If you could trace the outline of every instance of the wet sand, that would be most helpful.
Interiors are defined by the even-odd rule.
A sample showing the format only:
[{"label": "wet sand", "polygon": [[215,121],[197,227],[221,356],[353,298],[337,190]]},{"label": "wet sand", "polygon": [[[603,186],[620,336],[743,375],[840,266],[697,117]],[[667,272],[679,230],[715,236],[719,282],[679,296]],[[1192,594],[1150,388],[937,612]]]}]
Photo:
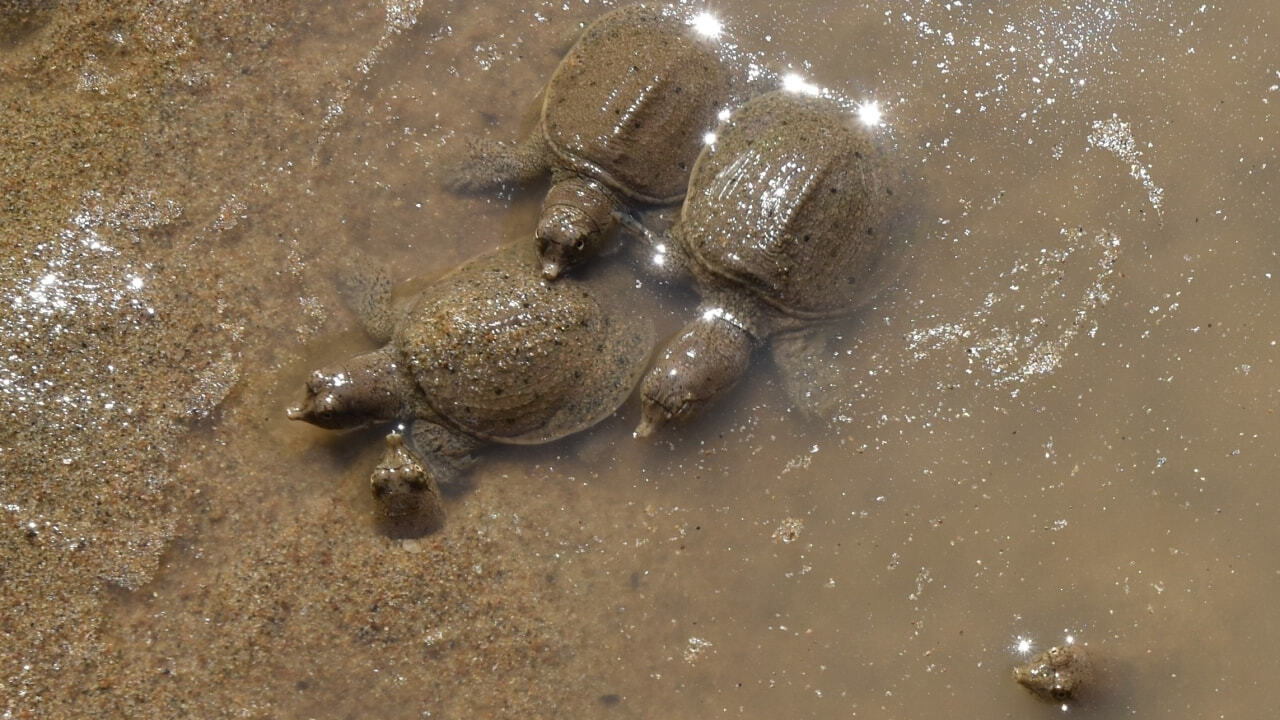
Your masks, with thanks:
[{"label": "wet sand", "polygon": [[[1277,566],[1272,475],[1277,463],[1274,163],[1275,12],[1265,3],[1132,9],[1111,1],[1065,11],[1022,2],[1000,11],[912,2],[885,7],[841,2],[782,8],[747,2],[725,13],[733,39],[771,70],[884,104],[887,138],[903,159],[911,261],[873,306],[843,325],[826,363],[841,373],[830,427],[800,420],[766,362],[710,416],[648,445],[630,439],[635,403],[591,433],[545,447],[497,449],[450,504],[446,530],[418,542],[393,541],[376,533],[366,478],[380,450],[377,430],[339,436],[284,420],[309,369],[368,347],[328,277],[336,258],[357,250],[392,263],[401,279],[435,275],[532,227],[537,197],[455,197],[439,189],[439,169],[470,135],[516,138],[573,25],[599,15],[598,4],[277,3],[251,10],[232,3],[66,2],[10,23],[0,51],[0,455],[0,717],[761,717],[931,717],[961,709],[986,718],[1052,712],[1010,680],[1022,637],[1038,652],[1069,633],[1098,659],[1097,685],[1080,706],[1090,716],[1256,716],[1269,705]],[[648,311],[670,332],[688,310],[689,294],[659,288]]]}]

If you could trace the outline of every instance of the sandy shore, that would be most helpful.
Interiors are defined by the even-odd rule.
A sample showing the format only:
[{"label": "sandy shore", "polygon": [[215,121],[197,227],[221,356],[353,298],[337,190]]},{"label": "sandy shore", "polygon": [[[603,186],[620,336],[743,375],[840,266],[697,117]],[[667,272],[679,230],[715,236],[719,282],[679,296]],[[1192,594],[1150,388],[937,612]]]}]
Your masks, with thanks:
[{"label": "sandy shore", "polygon": [[[648,444],[633,441],[634,402],[595,431],[547,446],[497,449],[449,505],[446,529],[419,542],[394,542],[375,531],[367,476],[380,451],[378,430],[333,434],[284,419],[309,370],[368,347],[328,277],[338,258],[359,251],[392,264],[398,279],[436,275],[533,227],[537,193],[461,198],[442,191],[437,173],[471,136],[513,140],[528,126],[530,104],[579,24],[602,13],[600,2],[236,2],[0,0],[0,718],[937,717],[1018,717],[1049,710],[1011,680],[1010,668],[1070,634],[1099,665],[1089,717],[1256,717],[1269,708],[1275,564],[1276,387],[1275,120],[1278,12],[1268,3],[1009,3],[997,9],[963,3],[739,3],[724,11],[726,38],[802,89],[820,85],[884,111],[883,134],[903,162],[911,255],[895,285],[835,333],[824,364],[840,414],[823,428],[801,422],[765,357],[715,411]],[[636,304],[669,331],[683,323],[692,293]],[[661,294],[637,276],[637,297]]]},{"label": "sandy shore", "polygon": [[[572,663],[573,640],[545,616],[565,579],[511,555],[522,543],[470,531],[402,546],[371,532],[363,474],[377,443],[339,444],[324,434],[287,428],[282,413],[313,354],[303,343],[350,326],[329,286],[324,258],[378,228],[412,190],[385,191],[361,208],[318,195],[362,150],[342,111],[386,52],[413,53],[446,35],[420,3],[329,5],[85,1],[34,11],[20,3],[0,6],[12,23],[0,61],[1,287],[7,312],[0,322],[0,417],[0,573],[0,713],[5,717],[299,717],[546,714],[573,698],[589,707],[606,691],[572,684],[547,669]],[[443,247],[416,270],[437,271],[480,247]],[[421,153],[406,153],[399,174],[425,184],[426,164]],[[342,486],[308,484],[317,468],[346,475]],[[493,532],[525,533],[521,526],[475,522]],[[350,331],[340,343],[362,342]]]}]

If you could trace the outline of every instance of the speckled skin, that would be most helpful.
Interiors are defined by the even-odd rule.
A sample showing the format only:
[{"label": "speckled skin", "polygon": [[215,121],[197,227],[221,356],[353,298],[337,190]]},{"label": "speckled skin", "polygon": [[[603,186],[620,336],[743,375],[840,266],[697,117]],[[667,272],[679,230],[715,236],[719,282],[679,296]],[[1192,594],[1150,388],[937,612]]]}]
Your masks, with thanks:
[{"label": "speckled skin", "polygon": [[1053,647],[1032,657],[1027,663],[1014,668],[1013,677],[1018,683],[1043,699],[1055,702],[1064,702],[1074,699],[1081,688],[1091,682],[1093,677],[1092,664],[1084,648],[1074,644]]},{"label": "speckled skin", "polygon": [[303,404],[289,410],[289,417],[333,429],[395,420],[408,425],[406,438],[397,430],[388,437],[388,452],[371,479],[389,532],[398,535],[419,535],[437,528],[443,517],[437,484],[452,481],[472,464],[472,453],[486,443],[530,444],[548,442],[589,427],[613,412],[634,389],[654,340],[648,320],[609,310],[584,284],[571,281],[551,283],[539,278],[531,247],[514,246],[477,258],[425,289],[399,314],[389,309],[390,285],[382,272],[364,270],[349,276],[344,289],[372,337],[386,343],[383,347],[312,375]]},{"label": "speckled skin", "polygon": [[733,78],[710,42],[694,35],[683,18],[655,7],[635,4],[612,11],[589,26],[555,71],[544,92],[540,122],[530,137],[514,149],[500,144],[474,143],[472,160],[450,182],[459,191],[482,191],[507,183],[533,181],[551,172],[553,185],[546,198],[536,234],[545,277],[552,279],[596,250],[615,225],[614,210],[626,203],[672,204],[684,196],[690,170],[701,149],[705,133],[714,127],[718,111],[730,100]]},{"label": "speckled skin", "polygon": [[[822,345],[815,324],[853,311],[869,296],[868,281],[879,265],[888,243],[882,228],[889,191],[883,184],[880,154],[867,131],[834,102],[777,91],[749,101],[719,130],[717,141],[702,152],[695,165],[680,220],[665,239],[654,238],[639,227],[632,227],[650,239],[664,273],[691,275],[704,298],[696,318],[670,344],[642,384],[644,415],[637,433],[645,436],[667,421],[686,417],[735,383],[748,365],[753,348],[771,340],[775,359],[784,370],[799,365]],[[794,373],[787,379],[797,400],[806,395]]]}]

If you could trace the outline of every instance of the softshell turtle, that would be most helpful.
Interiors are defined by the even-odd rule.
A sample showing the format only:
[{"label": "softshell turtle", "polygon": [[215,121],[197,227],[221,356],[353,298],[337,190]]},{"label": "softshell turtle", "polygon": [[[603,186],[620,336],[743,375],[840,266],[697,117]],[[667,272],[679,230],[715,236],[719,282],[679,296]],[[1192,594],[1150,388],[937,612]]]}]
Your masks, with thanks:
[{"label": "softshell turtle", "polygon": [[615,210],[629,203],[675,204],[685,195],[689,172],[720,111],[729,102],[734,81],[707,32],[700,33],[673,9],[634,4],[612,11],[588,26],[545,86],[539,123],[530,136],[517,146],[478,141],[473,144],[471,160],[450,181],[455,190],[474,192],[513,182],[528,183],[551,172],[552,184],[545,198],[536,232],[545,278],[555,279],[567,268],[595,251],[616,223]]},{"label": "softshell turtle", "polygon": [[832,100],[774,91],[746,103],[730,117],[697,160],[679,220],[665,238],[655,237],[631,218],[629,225],[648,239],[654,251],[653,263],[669,275],[687,274],[693,278],[703,299],[695,319],[676,335],[642,383],[643,418],[636,432],[643,437],[668,420],[686,417],[735,383],[748,366],[753,349],[768,342],[795,396],[803,397],[804,366],[825,339],[819,322],[850,313],[871,294],[873,277],[889,244],[882,227],[889,191],[882,182],[881,158],[868,129],[856,125],[853,115]]},{"label": "softshell turtle", "polygon": [[335,430],[391,420],[404,423],[389,435],[387,453],[372,475],[372,487],[389,533],[411,537],[433,530],[444,519],[437,484],[452,481],[473,463],[472,452],[488,443],[531,444],[548,442],[585,429],[611,414],[636,387],[654,340],[648,319],[615,310],[613,300],[585,283],[571,280],[550,284],[538,275],[538,262],[531,247],[521,243],[474,259],[421,291],[400,313],[391,309],[391,284],[384,270],[363,269],[349,274],[344,291],[367,332],[384,346],[310,375],[303,404],[288,411],[288,417]]}]

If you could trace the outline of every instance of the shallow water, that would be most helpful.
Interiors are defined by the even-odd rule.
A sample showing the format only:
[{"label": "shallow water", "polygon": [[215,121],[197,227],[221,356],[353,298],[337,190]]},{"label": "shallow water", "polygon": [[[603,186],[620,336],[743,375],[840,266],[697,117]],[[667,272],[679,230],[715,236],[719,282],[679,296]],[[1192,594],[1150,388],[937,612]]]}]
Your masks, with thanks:
[{"label": "shallow water", "polygon": [[[903,267],[871,305],[840,326],[830,357],[814,359],[840,376],[821,400],[833,422],[813,424],[789,406],[768,359],[706,418],[645,443],[631,439],[635,402],[594,431],[553,445],[495,449],[450,504],[447,528],[424,541],[391,541],[374,531],[366,478],[381,448],[376,430],[340,436],[285,421],[308,370],[368,347],[328,278],[336,259],[357,250],[392,264],[400,278],[437,275],[476,253],[528,235],[537,195],[456,197],[440,189],[439,171],[470,136],[512,139],[530,127],[529,107],[578,24],[601,14],[601,3],[280,3],[267,15],[220,2],[201,5],[65,3],[0,51],[4,162],[0,342],[0,550],[4,556],[0,707],[4,715],[334,717],[595,716],[1012,717],[1055,713],[1009,679],[1024,652],[1074,638],[1098,661],[1099,675],[1072,715],[1253,718],[1269,708],[1279,571],[1271,474],[1277,463],[1274,215],[1275,141],[1270,106],[1280,95],[1275,11],[1263,1],[1222,5],[1098,0],[1057,10],[1019,1],[997,9],[952,2],[736,4],[719,8],[726,40],[765,70],[883,110],[882,136],[901,160]],[[636,303],[670,333],[689,310],[693,297],[640,279]]]}]

